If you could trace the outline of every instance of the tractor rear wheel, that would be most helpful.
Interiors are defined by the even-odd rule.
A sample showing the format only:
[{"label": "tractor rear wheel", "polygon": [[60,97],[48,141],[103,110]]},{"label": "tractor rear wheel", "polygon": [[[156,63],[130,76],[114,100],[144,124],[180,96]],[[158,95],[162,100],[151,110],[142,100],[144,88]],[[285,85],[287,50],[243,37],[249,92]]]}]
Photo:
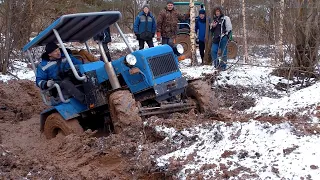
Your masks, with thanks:
[{"label": "tractor rear wheel", "polygon": [[189,34],[178,34],[176,40],[176,44],[181,44],[183,46],[184,50],[184,54],[182,54],[186,57],[184,58],[190,58],[191,56],[191,43]]},{"label": "tractor rear wheel", "polygon": [[65,120],[63,118],[59,113],[51,113],[47,118],[45,122],[44,129],[44,133],[47,139],[51,139],[57,136],[57,135],[60,131],[65,136],[73,133],[76,134],[82,134],[84,131],[79,122],[77,119]]},{"label": "tractor rear wheel", "polygon": [[110,95],[109,100],[109,105],[111,117],[114,128],[115,133],[120,133],[124,131],[127,127],[132,127],[137,128],[142,127],[142,120],[139,114],[139,110],[138,109],[137,104],[131,93],[127,90],[120,90],[115,92],[114,92]]},{"label": "tractor rear wheel", "polygon": [[[227,45],[227,58],[230,59],[235,59],[237,55],[238,51],[238,47],[236,42],[233,41],[229,41]],[[221,49],[219,49],[218,52],[218,56],[222,56],[221,51]]]},{"label": "tractor rear wheel", "polygon": [[218,108],[218,101],[215,97],[215,95],[210,86],[207,82],[200,80],[196,80],[189,83],[186,91],[188,96],[196,100],[198,104],[199,111],[202,113],[210,113],[214,111]]}]

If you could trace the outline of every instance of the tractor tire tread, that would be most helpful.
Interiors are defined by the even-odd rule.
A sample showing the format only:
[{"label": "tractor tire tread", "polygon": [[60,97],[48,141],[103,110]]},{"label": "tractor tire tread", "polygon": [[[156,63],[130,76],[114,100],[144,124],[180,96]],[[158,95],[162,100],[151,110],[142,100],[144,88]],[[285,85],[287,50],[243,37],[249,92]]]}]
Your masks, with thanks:
[{"label": "tractor tire tread", "polygon": [[47,118],[45,122],[44,129],[44,133],[47,139],[51,139],[55,137],[57,134],[56,129],[59,128],[62,132],[64,135],[75,134],[82,134],[84,131],[79,122],[77,119],[65,120],[62,117],[59,113],[51,113]]},{"label": "tractor tire tread", "polygon": [[142,127],[142,120],[139,114],[139,110],[138,109],[137,104],[131,93],[127,90],[120,90],[111,94],[109,98],[110,113],[116,135],[122,132],[128,127]]}]

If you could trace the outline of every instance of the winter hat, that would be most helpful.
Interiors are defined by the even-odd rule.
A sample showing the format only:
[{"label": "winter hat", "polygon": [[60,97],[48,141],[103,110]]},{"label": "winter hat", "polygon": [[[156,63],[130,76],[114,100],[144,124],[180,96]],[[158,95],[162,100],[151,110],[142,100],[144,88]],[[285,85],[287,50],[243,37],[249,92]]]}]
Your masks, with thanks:
[{"label": "winter hat", "polygon": [[200,9],[202,10],[199,10],[199,14],[206,14],[206,13],[204,9]]},{"label": "winter hat", "polygon": [[52,42],[51,42],[47,44],[45,48],[46,53],[49,54],[58,48],[60,47],[56,44]]},{"label": "winter hat", "polygon": [[145,4],[144,6],[143,4],[142,11],[146,6],[149,10],[150,8],[150,6],[148,4]]},{"label": "winter hat", "polygon": [[167,0],[167,4],[174,4],[173,1],[174,0]]}]

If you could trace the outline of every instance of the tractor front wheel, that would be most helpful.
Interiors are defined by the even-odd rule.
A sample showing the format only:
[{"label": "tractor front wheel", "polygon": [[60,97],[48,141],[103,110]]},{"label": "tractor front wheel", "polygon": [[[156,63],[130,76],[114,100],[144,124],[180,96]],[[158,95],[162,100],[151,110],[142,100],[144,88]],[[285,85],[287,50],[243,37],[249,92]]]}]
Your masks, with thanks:
[{"label": "tractor front wheel", "polygon": [[192,98],[196,100],[198,104],[198,107],[201,113],[211,113],[217,109],[218,107],[218,101],[215,97],[215,95],[210,86],[207,82],[200,80],[196,80],[189,83],[187,89],[187,95]]},{"label": "tractor front wheel", "polygon": [[109,105],[111,117],[114,128],[115,133],[120,133],[124,131],[124,129],[125,129],[129,127],[138,128],[142,127],[142,120],[139,114],[139,110],[138,109],[137,104],[131,93],[127,90],[121,90],[114,92],[110,95],[109,100]]},{"label": "tractor front wheel", "polygon": [[44,129],[44,133],[47,139],[51,139],[57,136],[57,135],[60,131],[65,136],[73,133],[76,134],[82,134],[84,131],[79,122],[77,119],[65,120],[63,118],[59,113],[51,113],[47,118],[45,122]]}]

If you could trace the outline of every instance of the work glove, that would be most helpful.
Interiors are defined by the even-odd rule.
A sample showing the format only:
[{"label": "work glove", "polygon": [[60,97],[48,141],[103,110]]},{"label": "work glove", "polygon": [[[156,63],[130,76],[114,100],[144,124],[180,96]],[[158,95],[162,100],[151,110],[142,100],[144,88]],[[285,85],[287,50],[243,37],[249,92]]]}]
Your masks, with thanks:
[{"label": "work glove", "polygon": [[50,88],[56,83],[52,80],[48,80],[47,83],[47,87]]},{"label": "work glove", "polygon": [[140,35],[139,34],[135,34],[135,35],[138,41],[140,39]]},{"label": "work glove", "polygon": [[161,33],[159,32],[157,32],[157,41],[160,41],[161,39]]}]

